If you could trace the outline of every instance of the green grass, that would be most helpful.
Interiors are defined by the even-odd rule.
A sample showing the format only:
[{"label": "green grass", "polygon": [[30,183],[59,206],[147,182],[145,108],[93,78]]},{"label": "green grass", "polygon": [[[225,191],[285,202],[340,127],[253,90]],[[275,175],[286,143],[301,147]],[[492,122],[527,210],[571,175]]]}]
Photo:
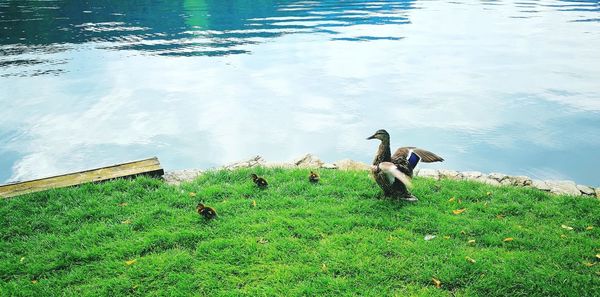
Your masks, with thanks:
[{"label": "green grass", "polygon": [[[0,201],[0,296],[180,296],[260,296],[264,295],[361,296],[600,296],[600,263],[596,256],[600,251],[600,208],[598,199],[554,196],[532,189],[490,186],[462,181],[416,179],[414,193],[421,200],[415,204],[386,200],[366,172],[321,171],[322,183],[314,185],[307,182],[308,170],[257,169],[271,184],[268,190],[255,189],[247,170],[208,173],[194,182],[175,187],[151,178],[121,180],[50,191]],[[200,200],[217,209],[218,219],[206,221],[195,213],[195,206]],[[431,278],[439,279],[443,285],[437,289]],[[424,241],[426,234],[436,235],[436,239]],[[467,208],[457,216],[452,210]],[[515,239],[504,243],[506,237]],[[597,264],[588,268],[585,263]]]}]

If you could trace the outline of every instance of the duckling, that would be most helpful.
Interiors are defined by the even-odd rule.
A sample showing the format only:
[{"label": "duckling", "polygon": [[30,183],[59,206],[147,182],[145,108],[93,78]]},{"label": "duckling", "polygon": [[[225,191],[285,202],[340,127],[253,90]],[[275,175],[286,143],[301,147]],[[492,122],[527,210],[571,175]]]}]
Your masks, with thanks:
[{"label": "duckling", "polygon": [[196,208],[199,215],[203,216],[204,218],[209,220],[212,219],[217,216],[216,210],[214,208],[203,205],[205,204],[199,203]]},{"label": "duckling", "polygon": [[311,170],[309,177],[309,181],[312,183],[318,183],[320,179],[319,175],[317,174],[319,173],[316,173],[312,171]]},{"label": "duckling", "polygon": [[268,182],[264,178],[260,177],[253,173],[251,176],[253,180],[253,181],[259,188],[263,189],[267,187],[268,186]]}]

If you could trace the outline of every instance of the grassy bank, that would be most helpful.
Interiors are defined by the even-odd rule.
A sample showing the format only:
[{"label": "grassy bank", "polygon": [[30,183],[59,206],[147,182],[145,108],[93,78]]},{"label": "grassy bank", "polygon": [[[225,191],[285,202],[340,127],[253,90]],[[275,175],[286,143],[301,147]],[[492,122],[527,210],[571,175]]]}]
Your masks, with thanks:
[{"label": "grassy bank", "polygon": [[[599,296],[600,290],[600,226],[600,209],[598,199],[552,196],[533,189],[488,186],[462,181],[416,179],[414,193],[422,200],[412,204],[382,199],[380,191],[366,172],[322,171],[322,183],[314,185],[307,182],[308,170],[256,169],[272,183],[266,191],[257,189],[249,178],[250,170],[208,173],[192,183],[173,188],[156,179],[139,178],[51,191],[0,201],[0,296],[35,296],[206,295],[216,296],[299,295],[338,295],[511,296]],[[219,217],[207,222],[195,213],[195,206],[200,200],[217,209]],[[437,235],[433,240],[424,240],[425,235]]]}]

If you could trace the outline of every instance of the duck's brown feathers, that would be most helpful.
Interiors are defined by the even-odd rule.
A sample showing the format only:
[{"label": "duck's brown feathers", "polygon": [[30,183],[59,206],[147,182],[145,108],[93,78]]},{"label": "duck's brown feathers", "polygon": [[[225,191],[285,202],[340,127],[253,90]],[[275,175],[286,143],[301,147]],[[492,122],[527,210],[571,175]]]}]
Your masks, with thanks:
[{"label": "duck's brown feathers", "polygon": [[440,162],[445,160],[443,158],[429,151],[415,147],[402,147],[398,148],[391,158],[392,160],[401,159],[407,159],[409,151],[412,150],[420,157],[422,162],[430,163],[433,162]]}]

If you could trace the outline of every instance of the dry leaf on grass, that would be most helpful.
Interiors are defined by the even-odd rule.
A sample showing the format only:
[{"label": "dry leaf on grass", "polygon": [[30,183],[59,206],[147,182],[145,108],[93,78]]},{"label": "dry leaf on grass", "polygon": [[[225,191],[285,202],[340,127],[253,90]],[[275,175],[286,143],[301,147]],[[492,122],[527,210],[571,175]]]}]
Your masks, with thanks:
[{"label": "dry leaf on grass", "polygon": [[465,258],[468,262],[472,263],[476,263],[476,260],[468,256],[465,257]]},{"label": "dry leaf on grass", "polygon": [[268,240],[261,237],[257,242],[261,244],[265,244],[268,243]]},{"label": "dry leaf on grass", "polygon": [[584,261],[584,265],[588,267],[591,267],[595,265],[597,263],[585,262]]},{"label": "dry leaf on grass", "polygon": [[451,238],[450,236],[444,236],[443,238],[447,240]]},{"label": "dry leaf on grass", "polygon": [[514,240],[512,237],[508,237],[504,239],[503,238],[503,242],[510,242]]},{"label": "dry leaf on grass", "polygon": [[596,258],[600,259],[600,254],[596,254]]},{"label": "dry leaf on grass", "polygon": [[32,285],[33,284],[37,284],[39,282],[36,280],[31,280]]},{"label": "dry leaf on grass", "polygon": [[589,230],[588,231],[593,229],[593,226],[589,226],[585,228],[585,230]]},{"label": "dry leaf on grass", "polygon": [[449,199],[448,202],[452,202],[455,201],[455,197],[453,197]]},{"label": "dry leaf on grass", "polygon": [[125,261],[125,264],[128,266],[135,264],[137,261],[136,259],[132,259],[132,260]]},{"label": "dry leaf on grass", "polygon": [[119,203],[118,206],[123,207],[128,206],[128,203],[124,202],[123,203]]},{"label": "dry leaf on grass", "polygon": [[436,288],[440,288],[441,286],[441,281],[435,278],[432,278],[432,282],[433,282]]},{"label": "dry leaf on grass", "polygon": [[474,244],[476,241],[477,240],[468,240],[468,244]]},{"label": "dry leaf on grass", "polygon": [[322,263],[322,267],[321,268],[323,272],[326,272],[328,269],[326,264],[324,263]]},{"label": "dry leaf on grass", "polygon": [[25,257],[21,257],[20,260],[21,264],[23,261],[24,263]]},{"label": "dry leaf on grass", "polygon": [[462,213],[467,209],[465,208],[461,209],[459,209],[451,211],[453,212],[453,214],[458,215]]},{"label": "dry leaf on grass", "polygon": [[437,237],[435,236],[437,235],[432,235],[428,234],[426,235],[425,235],[424,239],[425,241],[429,241]]},{"label": "dry leaf on grass", "polygon": [[120,223],[125,224],[131,224],[131,220],[128,219],[128,220],[123,221]]},{"label": "dry leaf on grass", "polygon": [[252,206],[254,207],[258,206],[257,205],[255,200],[252,200]]}]

